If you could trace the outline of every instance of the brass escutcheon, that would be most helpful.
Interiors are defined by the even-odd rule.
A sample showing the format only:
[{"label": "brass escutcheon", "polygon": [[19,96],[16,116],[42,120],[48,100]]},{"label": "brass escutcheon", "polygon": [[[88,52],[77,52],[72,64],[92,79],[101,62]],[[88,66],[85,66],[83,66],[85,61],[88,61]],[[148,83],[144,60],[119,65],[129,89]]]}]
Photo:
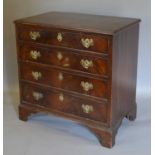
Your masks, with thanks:
[{"label": "brass escutcheon", "polygon": [[61,94],[59,94],[59,99],[62,103],[64,99],[64,96],[61,92]]},{"label": "brass escutcheon", "polygon": [[60,72],[58,76],[59,80],[62,81],[63,79],[64,78],[62,73]]},{"label": "brass escutcheon", "polygon": [[58,60],[62,60],[63,56],[61,52],[57,52],[57,56]]},{"label": "brass escutcheon", "polygon": [[57,35],[57,39],[60,43],[61,42],[63,38],[61,33],[58,33]]}]

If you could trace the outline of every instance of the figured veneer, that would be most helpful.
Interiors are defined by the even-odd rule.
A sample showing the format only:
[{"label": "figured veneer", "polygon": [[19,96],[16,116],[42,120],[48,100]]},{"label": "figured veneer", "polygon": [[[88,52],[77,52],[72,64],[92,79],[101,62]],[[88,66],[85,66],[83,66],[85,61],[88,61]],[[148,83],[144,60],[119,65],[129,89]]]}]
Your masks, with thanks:
[{"label": "figured veneer", "polygon": [[21,63],[20,72],[21,79],[30,81],[43,84],[47,86],[55,87],[60,88],[67,90],[74,91],[78,93],[84,94],[96,97],[105,98],[105,99],[108,98],[108,87],[109,85],[108,80],[100,79],[96,79],[89,77],[76,75],[70,72],[66,72],[60,69],[53,68],[51,67],[50,69],[37,64],[25,63]]},{"label": "figured veneer", "polygon": [[[19,32],[18,36],[20,40],[29,41],[45,44],[49,45],[47,44],[58,46],[67,47],[71,48],[87,50],[88,48],[90,51],[94,51],[103,53],[108,51],[108,35],[107,37],[99,34],[84,33],[78,33],[80,32],[66,30],[60,29],[45,29],[44,27],[38,28],[38,26],[22,25],[21,27],[21,25],[18,27],[20,32]],[[61,33],[61,38],[59,41],[59,36]],[[36,38],[34,37],[36,34]],[[33,34],[35,35],[32,35]]]},{"label": "figured veneer", "polygon": [[107,106],[108,102],[98,102],[94,103],[94,102],[87,99],[80,99],[79,97],[75,97],[71,95],[65,93],[61,91],[47,90],[40,87],[27,84],[22,84],[22,95],[23,101],[30,102],[28,103],[34,104],[37,106],[41,106],[46,108],[64,112],[64,113],[68,113],[79,116],[84,118],[88,118],[92,120],[99,121],[106,123],[107,116]]},{"label": "figured veneer", "polygon": [[74,52],[71,50],[67,50],[59,48],[46,48],[42,46],[31,45],[29,44],[27,45],[21,45],[20,48],[20,57],[19,55],[20,60],[27,61],[29,60],[30,61],[44,64],[53,65],[65,68],[70,69],[81,71],[84,73],[86,72],[89,73],[96,75],[102,76],[104,77],[108,77],[109,73],[108,72],[109,63],[108,62],[108,58],[106,57],[97,56],[93,54],[87,53]]}]

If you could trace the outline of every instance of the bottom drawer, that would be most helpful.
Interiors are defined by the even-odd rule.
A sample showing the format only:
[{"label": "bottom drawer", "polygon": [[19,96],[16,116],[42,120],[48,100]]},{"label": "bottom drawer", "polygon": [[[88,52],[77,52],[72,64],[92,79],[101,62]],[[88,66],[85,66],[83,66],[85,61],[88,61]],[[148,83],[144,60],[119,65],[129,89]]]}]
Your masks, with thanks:
[{"label": "bottom drawer", "polygon": [[72,96],[72,95],[67,93],[61,92],[54,90],[47,90],[37,86],[26,84],[22,84],[22,101],[24,101],[44,107],[49,109],[50,110],[55,110],[60,111],[66,113],[72,114],[78,116],[91,119],[96,121],[100,121],[106,123],[107,119],[107,104],[103,102],[95,102],[91,100],[83,99],[79,97]]}]

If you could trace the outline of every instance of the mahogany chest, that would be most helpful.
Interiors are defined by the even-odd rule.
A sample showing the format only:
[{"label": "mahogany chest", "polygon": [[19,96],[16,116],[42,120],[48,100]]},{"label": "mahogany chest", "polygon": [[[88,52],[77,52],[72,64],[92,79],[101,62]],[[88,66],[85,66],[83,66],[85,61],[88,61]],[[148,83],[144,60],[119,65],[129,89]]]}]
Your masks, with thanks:
[{"label": "mahogany chest", "polygon": [[106,147],[112,147],[115,142],[115,136],[123,118],[126,117],[130,120],[134,120],[136,117],[136,104],[135,100],[136,96],[137,58],[138,50],[139,19],[112,17],[73,13],[51,12],[15,21],[16,30],[17,50],[19,77],[20,94],[19,117],[21,120],[26,121],[31,114],[38,112],[47,112],[73,120],[89,128],[98,138],[101,144]]}]

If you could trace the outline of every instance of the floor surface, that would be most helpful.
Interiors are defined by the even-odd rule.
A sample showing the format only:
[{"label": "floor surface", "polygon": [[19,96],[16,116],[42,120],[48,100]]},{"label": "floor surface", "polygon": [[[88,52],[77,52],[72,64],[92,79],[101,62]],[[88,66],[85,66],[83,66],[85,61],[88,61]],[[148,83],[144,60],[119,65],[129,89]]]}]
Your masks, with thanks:
[{"label": "floor surface", "polygon": [[21,121],[18,119],[17,108],[18,102],[18,98],[12,98],[9,96],[5,96],[4,111],[4,155],[150,155],[150,121],[150,98],[142,95],[137,97],[138,108],[138,112],[136,121],[131,122],[126,119],[124,119],[116,137],[116,144],[112,149],[108,149],[101,146],[98,141],[96,137],[88,130],[84,127],[77,124],[71,121],[66,120],[51,115],[39,114],[32,117],[26,122]]}]

